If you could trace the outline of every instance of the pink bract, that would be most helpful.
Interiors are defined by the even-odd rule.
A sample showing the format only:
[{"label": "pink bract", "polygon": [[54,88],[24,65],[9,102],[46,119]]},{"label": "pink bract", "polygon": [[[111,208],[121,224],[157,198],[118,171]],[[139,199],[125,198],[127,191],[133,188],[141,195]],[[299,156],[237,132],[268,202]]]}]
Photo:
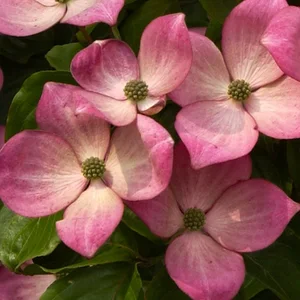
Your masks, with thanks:
[{"label": "pink bract", "polygon": [[[184,21],[184,15],[180,13],[160,17],[154,20],[147,26],[142,35],[138,59],[128,45],[121,41],[115,40],[96,41],[91,45],[78,53],[74,58],[71,65],[71,72],[81,87],[90,92],[89,99],[93,100],[98,95],[104,95],[119,103],[120,107],[119,111],[131,117],[132,121],[136,116],[136,111],[127,110],[124,103],[128,106],[134,105],[141,112],[145,114],[153,114],[158,112],[165,106],[166,100],[166,94],[172,91],[181,84],[187,75],[191,65],[192,57],[192,51],[188,31]],[[125,96],[124,89],[129,82],[134,80],[145,83],[148,87],[148,91],[146,96],[138,101],[133,100]],[[117,118],[111,122],[115,125],[121,125],[114,123],[120,118]],[[100,112],[104,111],[100,108]],[[129,124],[125,122],[123,125]]]},{"label": "pink bract", "polygon": [[[74,96],[72,88],[66,85],[47,82],[37,109],[36,117],[40,130],[24,131],[11,138],[3,147],[0,152],[0,197],[9,208],[18,214],[29,217],[38,217],[50,215],[66,208],[63,220],[57,222],[56,226],[59,235],[65,244],[84,256],[89,257],[93,256],[97,250],[107,239],[119,223],[122,217],[124,206],[121,199],[133,201],[149,199],[154,197],[163,191],[168,185],[172,171],[173,151],[173,140],[165,129],[149,117],[138,115],[136,121],[127,126],[117,128],[110,135],[110,125],[99,115],[99,111],[92,106],[86,107],[85,99],[78,93]],[[92,157],[99,159],[105,164],[105,170],[99,178],[90,180],[82,174],[82,164]]]},{"label": "pink bract", "polygon": [[[293,79],[284,75],[268,51],[261,43],[263,35],[272,17],[287,6],[286,0],[245,0],[232,11],[225,22],[222,35],[222,46],[223,54],[208,38],[194,32],[190,32],[193,51],[193,63],[189,74],[185,80],[169,97],[183,108],[177,116],[175,126],[178,133],[190,153],[192,165],[195,169],[244,156],[252,150],[257,141],[259,132],[277,139],[291,139],[300,137],[300,83]],[[244,80],[250,87],[250,96],[234,90],[237,96],[242,98],[235,100],[232,95],[228,95],[230,83],[239,80]],[[247,87],[239,86],[245,90],[247,92]]]},{"label": "pink bract", "polygon": [[4,34],[15,36],[26,36],[35,34],[43,31],[49,28],[58,22],[71,24],[79,26],[83,26],[98,22],[103,22],[112,26],[116,24],[118,15],[124,4],[124,0],[70,0],[65,3],[61,3],[55,0],[0,0],[1,11],[0,12],[0,32]]},{"label": "pink bract", "polygon": [[[165,261],[167,269],[171,277],[182,290],[195,300],[210,299],[231,300],[237,294],[243,282],[245,274],[245,268],[242,256],[237,252],[250,252],[262,249],[273,243],[281,234],[291,219],[299,210],[299,205],[286,196],[277,186],[267,181],[259,179],[249,179],[252,171],[250,156],[246,156],[230,161],[213,165],[197,170],[190,166],[189,155],[184,145],[180,143],[175,147],[173,173],[169,187],[162,193],[153,199],[139,202],[127,202],[128,206],[147,224],[152,232],[161,237],[168,238],[175,234],[179,236],[172,240],[166,252]],[[198,209],[205,215],[204,222],[200,228],[192,230],[185,226],[184,217],[190,209]]]}]

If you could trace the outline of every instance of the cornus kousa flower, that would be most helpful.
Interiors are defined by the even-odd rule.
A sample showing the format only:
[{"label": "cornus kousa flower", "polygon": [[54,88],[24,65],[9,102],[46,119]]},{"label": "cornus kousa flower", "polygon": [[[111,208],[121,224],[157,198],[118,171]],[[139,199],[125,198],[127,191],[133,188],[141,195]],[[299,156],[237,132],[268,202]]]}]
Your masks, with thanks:
[{"label": "cornus kousa flower", "polygon": [[293,6],[288,6],[282,10],[274,16],[265,32],[261,41],[264,46],[268,49],[277,63],[284,73],[299,81],[300,81],[300,58],[299,60],[300,46],[299,42],[300,34],[300,8]]},{"label": "cornus kousa flower", "polygon": [[207,38],[191,31],[190,36],[193,49],[193,61],[190,73],[180,87],[171,93],[171,99],[183,107],[177,117],[175,126],[178,133],[190,153],[193,167],[198,168],[208,165],[240,157],[250,152],[258,139],[259,132],[275,138],[283,139],[300,138],[300,83],[284,75],[267,50],[260,42],[263,34],[268,24],[274,15],[287,5],[286,0],[245,0],[232,11],[225,22],[222,34],[222,44],[223,56],[216,46]]},{"label": "cornus kousa flower", "polygon": [[168,238],[176,234],[176,238],[172,240],[166,252],[165,261],[167,269],[171,277],[179,287],[193,299],[202,300],[229,300],[234,297],[242,285],[245,274],[245,268],[242,256],[237,252],[252,252],[266,247],[275,241],[283,231],[290,220],[299,210],[299,205],[287,197],[278,187],[267,181],[258,179],[249,179],[251,174],[251,162],[248,156],[226,162],[213,165],[197,170],[191,169],[188,152],[182,143],[175,147],[173,173],[169,187],[163,193],[151,200],[129,203],[130,207],[134,210],[156,235],[164,238]]},{"label": "cornus kousa flower", "polygon": [[78,53],[74,58],[71,65],[71,72],[81,87],[90,92],[86,97],[92,101],[100,95],[106,96],[115,108],[118,102],[118,108],[113,110],[121,116],[110,121],[113,123],[127,115],[127,124],[136,118],[136,106],[140,112],[148,114],[156,113],[164,107],[166,99],[166,94],[178,87],[186,77],[191,65],[192,57],[192,51],[188,31],[184,21],[184,15],[180,13],[168,15],[155,19],[147,26],[142,35],[138,59],[128,45],[121,41],[112,39],[103,41],[97,41]]},{"label": "cornus kousa flower", "polygon": [[98,110],[91,111],[87,114],[81,112],[81,96],[72,99],[68,89],[56,90],[56,85],[48,83],[38,106],[36,116],[39,127],[42,131],[24,131],[14,136],[5,144],[0,152],[0,196],[2,200],[10,209],[19,214],[28,217],[39,217],[49,215],[66,208],[63,219],[56,223],[57,233],[64,243],[74,250],[87,257],[93,256],[96,251],[107,239],[121,220],[124,206],[121,198],[133,201],[152,198],[164,190],[168,184],[172,170],[173,141],[165,129],[153,120],[145,116],[139,115],[136,121],[127,126],[115,129],[111,137],[109,124],[98,116]]},{"label": "cornus kousa flower", "polygon": [[124,0],[41,0],[0,0],[1,11],[0,12],[0,32],[4,34],[15,36],[26,36],[35,34],[43,31],[49,28],[58,22],[81,26],[83,26],[98,22],[103,22],[112,25],[116,24],[118,15],[124,4]]}]

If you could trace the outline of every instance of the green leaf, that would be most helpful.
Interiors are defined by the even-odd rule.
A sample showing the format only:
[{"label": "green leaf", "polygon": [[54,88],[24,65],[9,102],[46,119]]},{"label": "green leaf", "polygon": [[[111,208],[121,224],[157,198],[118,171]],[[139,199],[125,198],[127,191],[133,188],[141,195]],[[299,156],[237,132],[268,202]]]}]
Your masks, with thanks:
[{"label": "green leaf", "polygon": [[208,23],[207,14],[206,12],[198,0],[179,0],[182,12],[186,15],[186,20],[185,20],[188,27],[207,27]]},{"label": "green leaf", "polygon": [[60,241],[56,233],[55,222],[61,218],[63,214],[59,213],[48,217],[38,218],[26,218],[15,214],[3,205],[0,212],[0,221],[1,225],[0,230],[0,259],[5,266],[14,271],[15,271],[26,261],[35,257],[49,254],[53,251]]},{"label": "green leaf", "polygon": [[86,268],[74,271],[65,277],[59,279],[52,284],[40,298],[42,300],[52,300],[56,299],[73,300],[84,300],[82,299],[91,300],[111,300],[109,299],[118,300],[137,300],[142,288],[142,283],[136,266],[123,263],[117,264],[108,264],[108,265]]},{"label": "green leaf", "polygon": [[6,139],[8,139],[17,133],[25,129],[31,129],[36,128],[35,115],[35,110],[39,100],[42,93],[43,87],[46,82],[50,81],[66,83],[76,83],[69,72],[51,71],[43,71],[41,72],[35,73],[32,75],[25,81],[20,90],[15,96],[11,105],[8,115],[6,127]]},{"label": "green leaf", "polygon": [[234,299],[235,300],[244,300],[253,298],[256,295],[262,291],[266,289],[266,287],[263,283],[249,275],[250,274],[247,274],[244,282],[238,294]]},{"label": "green leaf", "polygon": [[70,43],[70,44],[54,46],[45,56],[50,65],[58,71],[70,71],[70,65],[73,58],[79,51],[83,49],[83,46],[79,43]]},{"label": "green leaf", "polygon": [[296,140],[291,140],[287,141],[287,158],[289,173],[298,189],[300,189],[300,172],[299,168],[300,164],[300,139],[294,139]]},{"label": "green leaf", "polygon": [[148,0],[137,9],[123,22],[119,28],[121,35],[125,42],[127,42],[136,53],[137,53],[139,49],[140,39],[144,29],[152,20],[158,17],[163,15],[180,11],[179,1],[175,0]]}]

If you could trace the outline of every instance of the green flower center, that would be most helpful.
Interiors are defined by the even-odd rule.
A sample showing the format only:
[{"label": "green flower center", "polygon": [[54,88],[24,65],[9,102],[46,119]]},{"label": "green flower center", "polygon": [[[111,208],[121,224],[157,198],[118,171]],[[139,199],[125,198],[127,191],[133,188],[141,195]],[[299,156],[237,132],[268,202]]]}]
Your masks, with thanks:
[{"label": "green flower center", "polygon": [[251,92],[250,84],[246,82],[244,81],[246,80],[233,80],[228,87],[228,96],[233,99],[241,102],[245,100],[250,96]]},{"label": "green flower center", "polygon": [[124,89],[125,96],[129,99],[137,102],[145,99],[148,95],[148,88],[147,84],[143,81],[137,80],[130,80],[126,85]]},{"label": "green flower center", "polygon": [[187,209],[184,214],[184,224],[185,228],[191,231],[197,231],[201,229],[204,226],[205,222],[205,215],[203,211],[197,208],[189,208],[191,209]]},{"label": "green flower center", "polygon": [[57,2],[62,3],[66,3],[71,0],[55,0]]},{"label": "green flower center", "polygon": [[81,169],[83,176],[90,180],[93,179],[97,179],[102,178],[106,170],[104,161],[96,157],[92,157],[87,159],[82,163],[82,169]]}]

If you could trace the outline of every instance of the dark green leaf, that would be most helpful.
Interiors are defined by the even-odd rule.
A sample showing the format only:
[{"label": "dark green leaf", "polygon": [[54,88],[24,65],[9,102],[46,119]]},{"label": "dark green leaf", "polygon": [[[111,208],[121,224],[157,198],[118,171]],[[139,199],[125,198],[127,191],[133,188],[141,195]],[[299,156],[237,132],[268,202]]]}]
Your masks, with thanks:
[{"label": "dark green leaf", "polygon": [[265,289],[266,287],[265,285],[256,279],[251,276],[247,274],[247,275],[243,284],[238,294],[234,299],[237,300],[247,300],[252,298],[259,293]]},{"label": "dark green leaf", "polygon": [[208,21],[206,12],[198,0],[179,0],[179,1],[182,11],[186,16],[186,23],[188,27],[207,27],[208,23]]},{"label": "dark green leaf", "polygon": [[287,160],[289,172],[292,179],[297,188],[300,189],[300,172],[299,168],[300,164],[300,139],[297,139],[293,140],[289,140],[287,143]]}]

